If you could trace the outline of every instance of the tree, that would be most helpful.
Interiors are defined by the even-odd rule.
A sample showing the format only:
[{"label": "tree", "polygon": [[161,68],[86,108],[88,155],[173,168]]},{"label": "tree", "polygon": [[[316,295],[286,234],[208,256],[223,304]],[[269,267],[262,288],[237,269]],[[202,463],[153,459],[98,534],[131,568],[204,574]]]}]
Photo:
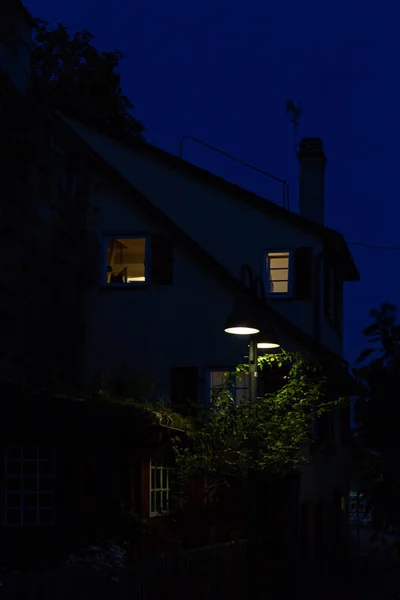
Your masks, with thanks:
[{"label": "tree", "polygon": [[398,417],[400,413],[400,406],[398,400],[400,381],[400,326],[396,322],[397,308],[389,303],[383,303],[379,309],[369,311],[373,321],[363,332],[368,339],[369,344],[356,361],[360,366],[353,371],[354,375],[362,385],[364,392],[357,400],[355,406],[355,419],[365,439],[367,446],[383,454],[387,462],[392,452],[400,450],[400,440],[398,434]]},{"label": "tree", "polygon": [[143,141],[145,128],[131,113],[135,105],[121,92],[119,68],[123,55],[120,51],[99,52],[92,43],[94,37],[86,28],[70,36],[66,26],[60,23],[54,28],[49,27],[49,23],[36,18],[34,41],[31,57],[31,89],[40,100],[108,134],[121,137],[126,140]]},{"label": "tree", "polygon": [[[232,379],[248,372],[248,364],[239,364],[233,373],[227,374],[226,382],[213,397],[211,406],[194,408],[188,445],[179,436],[175,440],[175,453],[178,477],[183,490],[189,481],[196,477],[204,477],[207,483],[207,497],[216,499],[216,492],[221,486],[228,485],[231,478],[244,478],[251,472],[258,472],[271,480],[300,471],[300,467],[308,462],[308,444],[313,442],[312,433],[312,422],[342,403],[343,399],[327,400],[328,382],[320,366],[309,361],[300,354],[283,352],[278,355],[267,355],[259,357],[259,369],[289,369],[281,388],[275,392],[267,394],[253,402],[246,402],[236,405],[232,392]],[[257,453],[253,451],[256,445]]]},{"label": "tree", "polygon": [[360,491],[369,493],[372,499],[371,506],[377,529],[384,527],[390,522],[394,525],[400,524],[400,514],[397,508],[399,496],[398,490],[400,482],[398,465],[400,457],[400,441],[398,431],[398,419],[400,415],[399,395],[400,385],[400,325],[396,322],[397,308],[389,303],[382,303],[380,308],[371,310],[372,323],[365,328],[363,332],[368,340],[368,346],[360,355],[356,362],[359,366],[353,370],[354,375],[362,385],[363,392],[355,402],[355,420],[357,424],[356,438],[358,451],[356,458],[358,477],[362,483]]}]

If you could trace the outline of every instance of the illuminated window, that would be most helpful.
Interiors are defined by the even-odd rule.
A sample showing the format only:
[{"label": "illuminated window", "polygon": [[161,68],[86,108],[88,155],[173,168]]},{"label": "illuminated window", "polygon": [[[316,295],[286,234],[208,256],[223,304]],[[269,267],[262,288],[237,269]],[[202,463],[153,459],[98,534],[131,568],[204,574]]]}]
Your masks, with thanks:
[{"label": "illuminated window", "polygon": [[[235,400],[236,404],[247,401],[249,398],[249,374],[243,374],[236,376],[234,381],[228,390],[232,395]],[[224,370],[209,370],[209,388],[208,395],[210,402],[216,396],[225,388],[228,374],[226,369]]]},{"label": "illuminated window", "polygon": [[275,295],[288,294],[290,291],[290,252],[266,252],[266,290],[268,294]]},{"label": "illuminated window", "polygon": [[10,526],[48,526],[54,524],[54,451],[51,447],[43,446],[17,446],[9,449],[6,454],[5,461],[5,525]]},{"label": "illuminated window", "polygon": [[123,284],[132,285],[144,283],[147,275],[146,270],[146,249],[147,242],[146,238],[129,238],[107,239],[106,274],[106,281],[108,285],[118,285]]},{"label": "illuminated window", "polygon": [[150,517],[158,516],[168,514],[170,507],[169,503],[170,485],[170,475],[171,469],[164,460],[152,460],[150,464]]}]

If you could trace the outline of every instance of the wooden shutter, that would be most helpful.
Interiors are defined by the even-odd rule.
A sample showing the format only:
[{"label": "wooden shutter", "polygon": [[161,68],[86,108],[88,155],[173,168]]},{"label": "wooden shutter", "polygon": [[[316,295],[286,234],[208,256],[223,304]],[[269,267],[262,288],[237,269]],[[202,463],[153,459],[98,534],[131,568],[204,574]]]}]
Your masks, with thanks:
[{"label": "wooden shutter", "polygon": [[171,369],[170,386],[170,400],[172,406],[188,406],[189,402],[198,402],[198,371],[197,367],[175,367]]},{"label": "wooden shutter", "polygon": [[172,241],[167,236],[161,235],[154,235],[151,239],[151,255],[150,259],[151,269],[151,283],[157,285],[169,285],[173,283],[174,259],[174,254]]},{"label": "wooden shutter", "polygon": [[294,256],[294,298],[298,300],[311,300],[313,293],[313,251],[311,247],[304,247],[296,249]]}]

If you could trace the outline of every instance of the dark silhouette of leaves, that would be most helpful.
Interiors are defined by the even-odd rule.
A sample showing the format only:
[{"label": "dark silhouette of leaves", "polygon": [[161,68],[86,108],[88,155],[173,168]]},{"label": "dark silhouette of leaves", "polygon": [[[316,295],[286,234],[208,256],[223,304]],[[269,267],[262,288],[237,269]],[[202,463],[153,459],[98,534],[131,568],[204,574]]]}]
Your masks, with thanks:
[{"label": "dark silhouette of leaves", "polygon": [[372,348],[368,348],[364,350],[363,350],[358,358],[357,357],[356,364],[358,364],[362,362],[371,355],[374,351],[374,349]]},{"label": "dark silhouette of leaves", "polygon": [[94,36],[86,29],[71,35],[65,25],[59,23],[52,29],[47,22],[36,18],[34,45],[32,50],[31,81],[32,91],[44,102],[108,134],[130,141],[143,141],[145,128],[132,114],[135,105],[122,93],[120,85],[120,75],[118,71],[123,55],[119,50],[100,52],[93,45]]}]

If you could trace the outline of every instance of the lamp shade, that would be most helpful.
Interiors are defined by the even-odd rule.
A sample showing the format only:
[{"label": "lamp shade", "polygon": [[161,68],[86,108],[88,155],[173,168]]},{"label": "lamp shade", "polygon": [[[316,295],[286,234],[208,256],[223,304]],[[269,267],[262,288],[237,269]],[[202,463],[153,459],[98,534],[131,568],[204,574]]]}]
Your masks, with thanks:
[{"label": "lamp shade", "polygon": [[280,344],[278,340],[278,337],[273,327],[269,325],[263,325],[260,330],[256,337],[257,344],[257,348],[262,349],[270,349],[279,348]]},{"label": "lamp shade", "polygon": [[235,310],[228,318],[225,324],[225,332],[232,334],[239,335],[250,335],[259,333],[260,329],[257,325],[256,319],[252,316],[250,312],[245,311],[241,310]]}]

